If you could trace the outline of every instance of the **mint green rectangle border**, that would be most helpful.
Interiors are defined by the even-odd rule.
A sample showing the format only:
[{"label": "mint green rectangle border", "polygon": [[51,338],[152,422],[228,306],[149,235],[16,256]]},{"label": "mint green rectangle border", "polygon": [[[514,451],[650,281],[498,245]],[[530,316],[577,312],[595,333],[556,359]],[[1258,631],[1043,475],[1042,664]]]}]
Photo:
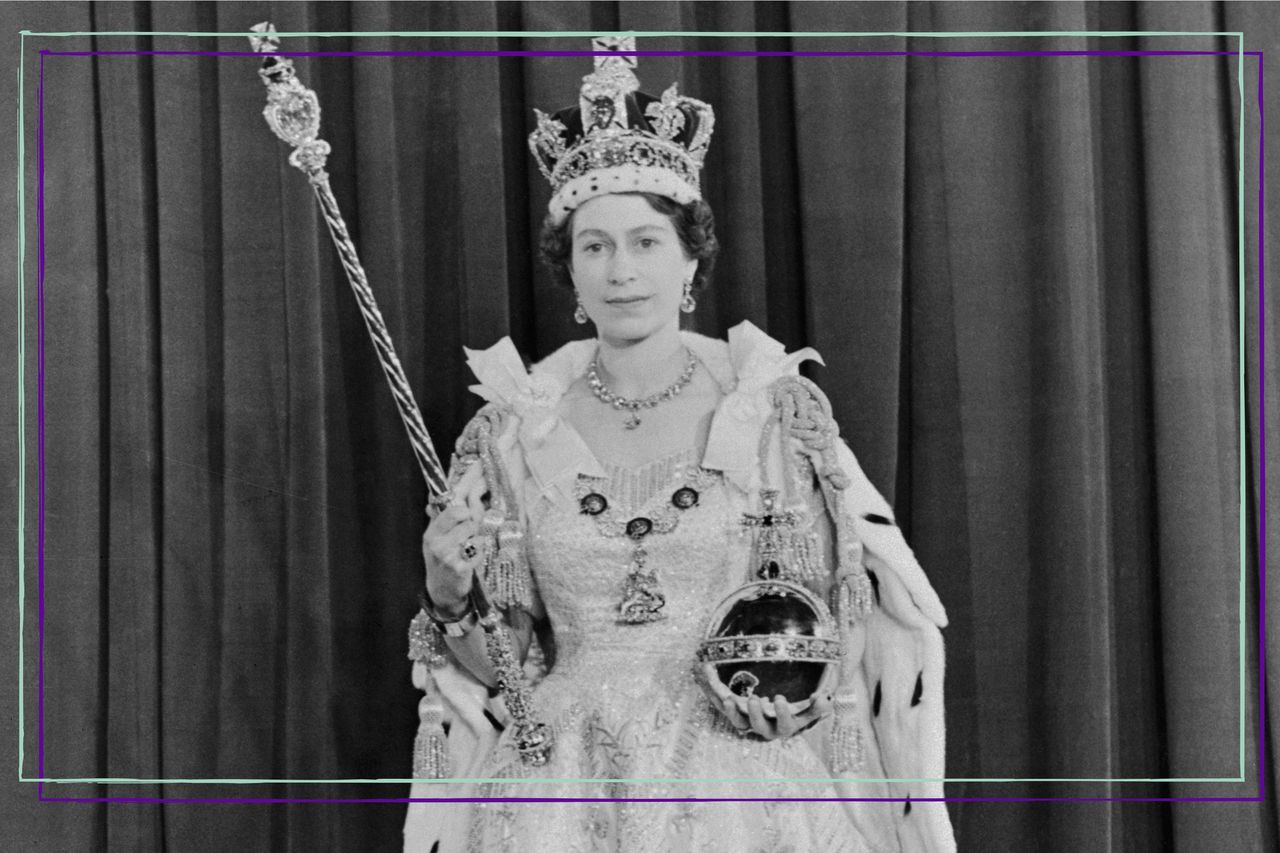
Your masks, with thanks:
[{"label": "mint green rectangle border", "polygon": [[[575,31],[402,31],[398,32],[280,32],[277,37],[354,37],[589,38],[605,35],[632,35],[645,37],[934,38],[1231,36],[1237,39],[1237,80],[1239,95],[1239,143],[1237,178],[1239,394],[1240,488],[1240,579],[1239,588],[1240,692],[1240,777],[1114,778],[1075,777],[973,778],[963,777],[835,780],[831,777],[788,780],[793,782],[872,781],[903,782],[1215,782],[1246,782],[1246,589],[1245,580],[1247,531],[1245,506],[1247,501],[1245,459],[1247,414],[1245,408],[1245,265],[1244,172],[1245,154],[1244,35],[1242,31],[1157,31],[841,32]],[[19,216],[18,401],[19,451],[18,583],[19,619],[18,713],[18,782],[124,784],[325,784],[346,783],[401,784],[405,783],[464,784],[483,782],[601,782],[597,779],[467,779],[430,780],[397,778],[359,779],[149,779],[126,777],[28,777],[24,775],[25,699],[23,665],[25,661],[25,415],[26,245],[25,186],[26,180],[24,98],[26,37],[129,36],[248,37],[257,33],[133,31],[35,32],[22,29],[18,73],[18,146],[19,175],[17,194]],[[758,779],[659,779],[626,779],[631,782],[764,782]]]}]

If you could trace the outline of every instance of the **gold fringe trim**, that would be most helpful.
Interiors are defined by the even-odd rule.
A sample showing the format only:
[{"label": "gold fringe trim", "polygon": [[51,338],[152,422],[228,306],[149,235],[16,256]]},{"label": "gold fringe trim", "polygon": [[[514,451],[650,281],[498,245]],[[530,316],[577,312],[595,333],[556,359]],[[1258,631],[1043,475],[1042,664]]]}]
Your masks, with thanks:
[{"label": "gold fringe trim", "polygon": [[833,773],[842,776],[860,771],[865,761],[865,748],[862,732],[855,715],[857,697],[852,694],[837,695],[834,704],[834,721],[830,732],[828,745],[830,765]]},{"label": "gold fringe trim", "polygon": [[446,737],[443,727],[444,710],[441,698],[432,676],[428,675],[427,691],[419,703],[419,726],[415,739],[413,755],[413,777],[419,779],[440,779],[449,778],[449,767]]}]

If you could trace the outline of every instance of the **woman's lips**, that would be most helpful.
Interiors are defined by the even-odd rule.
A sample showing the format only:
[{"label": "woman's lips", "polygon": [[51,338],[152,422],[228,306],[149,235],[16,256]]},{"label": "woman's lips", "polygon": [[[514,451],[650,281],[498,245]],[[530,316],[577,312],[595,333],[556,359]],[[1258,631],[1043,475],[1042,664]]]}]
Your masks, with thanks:
[{"label": "woman's lips", "polygon": [[614,298],[605,300],[607,305],[623,308],[632,307],[646,302],[651,297],[647,296],[632,296],[634,297]]}]

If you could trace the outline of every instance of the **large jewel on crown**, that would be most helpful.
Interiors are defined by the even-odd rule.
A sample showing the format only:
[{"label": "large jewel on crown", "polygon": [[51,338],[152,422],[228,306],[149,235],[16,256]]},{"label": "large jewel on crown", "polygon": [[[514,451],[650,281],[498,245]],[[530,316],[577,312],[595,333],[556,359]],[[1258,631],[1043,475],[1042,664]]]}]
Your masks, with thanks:
[{"label": "large jewel on crown", "polygon": [[716,678],[733,693],[744,698],[756,696],[769,700],[780,694],[793,704],[804,703],[818,690],[830,668],[836,666],[842,653],[836,622],[823,601],[804,586],[784,581],[769,580],[746,584],[725,598],[713,612],[705,636],[698,649],[698,661],[711,666]]}]

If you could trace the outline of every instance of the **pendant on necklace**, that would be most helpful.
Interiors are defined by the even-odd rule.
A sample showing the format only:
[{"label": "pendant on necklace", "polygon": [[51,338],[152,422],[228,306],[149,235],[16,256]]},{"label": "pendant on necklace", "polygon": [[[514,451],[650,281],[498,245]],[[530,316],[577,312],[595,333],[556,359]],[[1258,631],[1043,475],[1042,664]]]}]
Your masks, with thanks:
[{"label": "pendant on necklace", "polygon": [[640,425],[641,420],[638,414],[635,410],[631,410],[624,423],[624,427],[629,430],[634,430]]},{"label": "pendant on necklace", "polygon": [[663,611],[667,599],[662,592],[656,575],[639,570],[633,570],[625,578],[623,596],[618,606],[619,622],[625,624],[645,624],[665,619]]},{"label": "pendant on necklace", "polygon": [[666,601],[655,572],[646,568],[647,551],[640,542],[652,528],[654,523],[648,518],[634,518],[626,524],[627,534],[634,542],[631,565],[625,578],[623,594],[618,606],[619,622],[625,624],[644,624],[665,619],[663,611]]}]

